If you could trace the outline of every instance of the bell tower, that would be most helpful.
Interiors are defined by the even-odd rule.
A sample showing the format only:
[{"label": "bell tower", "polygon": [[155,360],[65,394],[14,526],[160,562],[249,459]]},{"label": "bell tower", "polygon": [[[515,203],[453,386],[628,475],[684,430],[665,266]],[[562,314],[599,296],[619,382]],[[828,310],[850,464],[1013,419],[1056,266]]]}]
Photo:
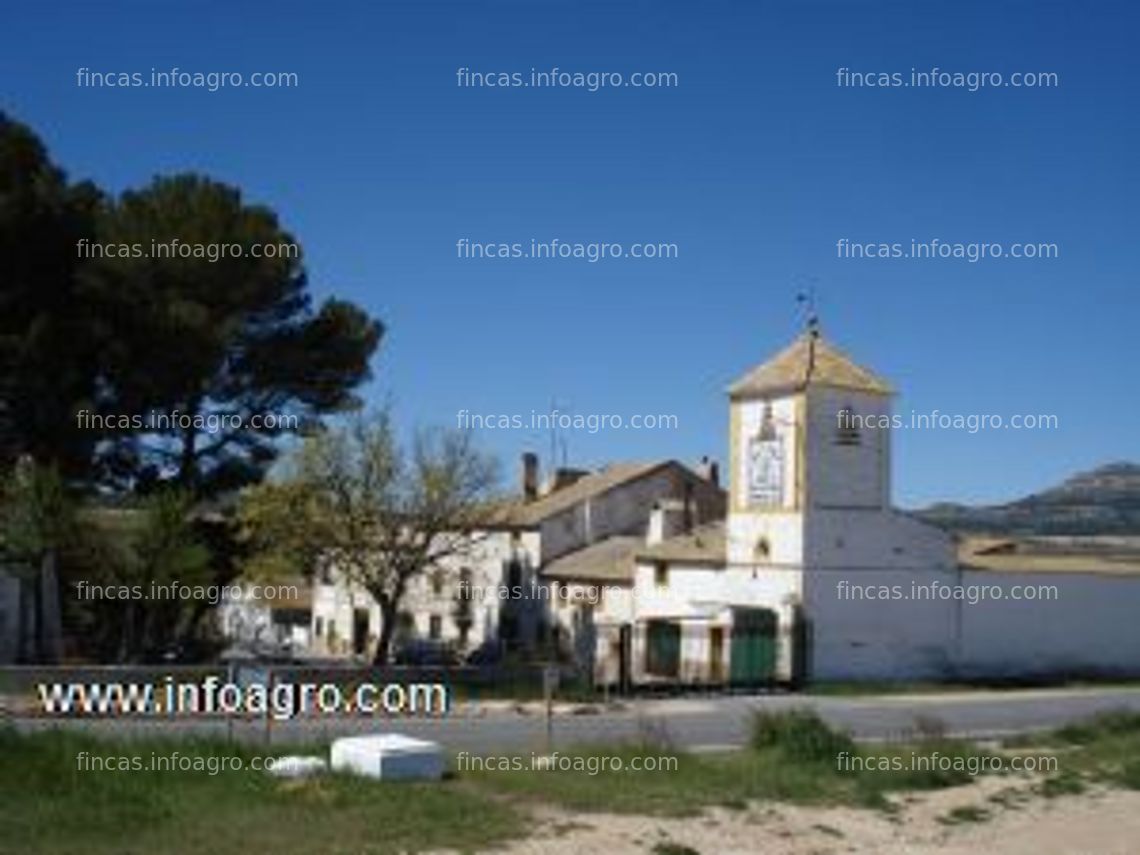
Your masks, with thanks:
[{"label": "bell tower", "polygon": [[890,387],[881,379],[856,363],[824,339],[814,316],[803,333],[792,344],[730,386],[730,502],[728,518],[728,560],[731,565],[799,569],[809,565],[808,518],[821,513],[889,509]]}]

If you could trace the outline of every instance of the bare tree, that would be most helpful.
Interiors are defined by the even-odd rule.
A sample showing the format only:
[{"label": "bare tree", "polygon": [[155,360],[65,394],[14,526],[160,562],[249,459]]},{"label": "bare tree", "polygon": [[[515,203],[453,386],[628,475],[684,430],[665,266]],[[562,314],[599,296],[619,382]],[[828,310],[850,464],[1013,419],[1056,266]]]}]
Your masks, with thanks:
[{"label": "bare tree", "polygon": [[[338,577],[367,591],[380,607],[381,623],[374,659],[377,665],[387,661],[400,610],[411,581],[450,558],[465,555],[476,545],[492,514],[492,490],[498,479],[497,463],[474,448],[469,433],[440,429],[418,430],[409,452],[398,444],[388,411],[354,418],[346,425],[308,438],[295,456],[286,478],[250,489],[243,503],[242,522],[254,548],[252,563],[262,569],[288,566],[313,574],[316,562],[325,562]],[[300,558],[307,566],[295,568]]]}]

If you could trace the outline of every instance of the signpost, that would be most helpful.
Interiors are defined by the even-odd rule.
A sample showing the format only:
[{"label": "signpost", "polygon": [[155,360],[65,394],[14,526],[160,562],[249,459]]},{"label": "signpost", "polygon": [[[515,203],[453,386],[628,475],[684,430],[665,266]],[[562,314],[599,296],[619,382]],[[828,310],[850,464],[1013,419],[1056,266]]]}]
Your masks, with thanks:
[{"label": "signpost", "polygon": [[552,754],[554,749],[553,742],[553,697],[559,685],[560,677],[560,670],[558,666],[547,664],[543,670],[543,689],[546,712],[546,737],[547,753]]}]

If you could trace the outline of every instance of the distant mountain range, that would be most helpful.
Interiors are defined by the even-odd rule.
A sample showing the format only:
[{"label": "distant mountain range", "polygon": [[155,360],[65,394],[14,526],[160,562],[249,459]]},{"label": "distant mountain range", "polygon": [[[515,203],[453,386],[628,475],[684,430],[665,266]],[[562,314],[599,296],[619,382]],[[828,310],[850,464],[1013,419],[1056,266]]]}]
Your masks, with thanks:
[{"label": "distant mountain range", "polygon": [[1005,535],[1140,535],[1140,463],[1116,462],[1073,476],[1057,486],[1006,504],[989,506],[971,506],[952,503],[939,503],[911,513],[916,517],[951,531]]}]

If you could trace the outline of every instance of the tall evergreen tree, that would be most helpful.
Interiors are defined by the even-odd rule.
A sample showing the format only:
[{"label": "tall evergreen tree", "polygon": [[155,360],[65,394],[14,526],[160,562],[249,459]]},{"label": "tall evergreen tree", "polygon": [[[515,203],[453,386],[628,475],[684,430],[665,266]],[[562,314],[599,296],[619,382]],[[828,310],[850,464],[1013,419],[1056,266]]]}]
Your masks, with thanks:
[{"label": "tall evergreen tree", "polygon": [[69,483],[84,482],[119,491],[144,492],[170,484],[205,497],[258,480],[276,456],[283,435],[304,433],[323,416],[357,407],[354,390],[370,376],[369,362],[382,336],[382,325],[352,303],[332,298],[314,308],[300,247],[268,208],[247,204],[238,189],[194,174],[155,179],[149,186],[109,201],[91,184],[70,185],[30,129],[0,114],[0,469],[23,455],[55,467]]},{"label": "tall evergreen tree", "polygon": [[319,416],[354,408],[359,403],[352,390],[369,377],[369,360],[381,337],[381,325],[351,303],[330,299],[314,311],[299,245],[269,209],[245,204],[238,189],[193,174],[157,179],[144,190],[124,194],[98,221],[99,244],[142,249],[96,260],[92,274],[105,308],[105,369],[116,411],[161,416],[163,423],[125,432],[102,458],[110,475],[142,486],[169,481],[200,496],[256,481],[277,454],[279,436],[305,432]]},{"label": "tall evergreen tree", "polygon": [[79,427],[75,415],[96,396],[99,341],[81,283],[82,262],[76,250],[81,240],[93,237],[93,222],[101,194],[92,184],[69,185],[63,172],[51,162],[43,145],[29,128],[0,113],[0,470],[9,468],[24,454],[56,470],[67,480],[87,478],[99,432]]}]

